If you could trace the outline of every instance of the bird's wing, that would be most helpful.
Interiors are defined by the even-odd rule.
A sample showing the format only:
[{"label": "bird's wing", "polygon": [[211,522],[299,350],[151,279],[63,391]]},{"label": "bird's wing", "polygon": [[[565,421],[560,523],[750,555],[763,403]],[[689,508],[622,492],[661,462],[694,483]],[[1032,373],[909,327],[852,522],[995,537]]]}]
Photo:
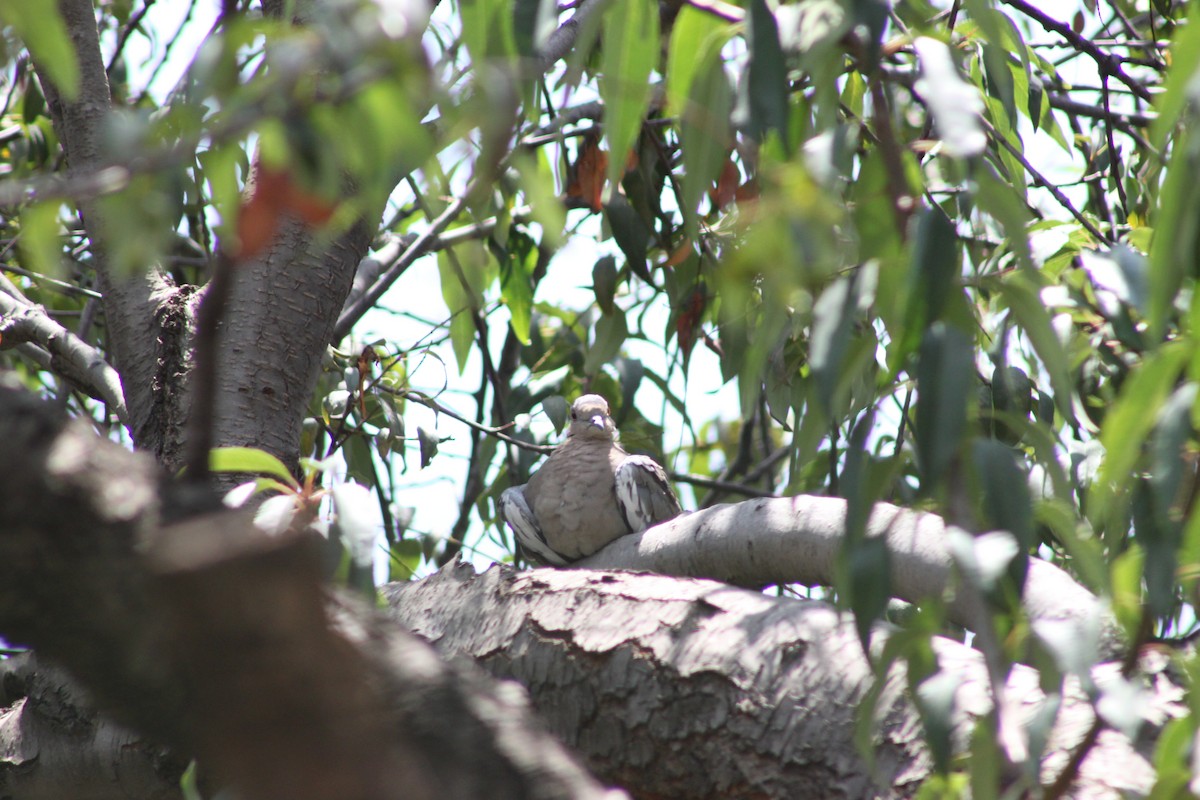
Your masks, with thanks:
[{"label": "bird's wing", "polygon": [[564,566],[569,562],[551,548],[543,534],[535,516],[526,499],[523,486],[509,487],[501,494],[499,510],[502,517],[513,531],[517,543],[521,549],[530,559],[539,563]]},{"label": "bird's wing", "polygon": [[615,472],[615,487],[617,500],[621,513],[632,532],[640,532],[658,523],[672,518],[682,512],[680,504],[669,484],[666,474],[662,467],[649,457],[637,455],[625,457]]}]

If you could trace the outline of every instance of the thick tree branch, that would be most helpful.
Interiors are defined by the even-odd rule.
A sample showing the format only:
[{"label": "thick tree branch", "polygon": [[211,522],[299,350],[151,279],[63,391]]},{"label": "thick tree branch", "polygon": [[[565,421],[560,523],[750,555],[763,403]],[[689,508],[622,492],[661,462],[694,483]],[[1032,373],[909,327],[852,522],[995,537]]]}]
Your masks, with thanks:
[{"label": "thick tree branch", "polygon": [[[623,537],[578,565],[595,569],[636,569],[671,575],[712,578],[743,586],[797,583],[831,585],[846,531],[846,501],[838,498],[800,496],[721,505],[679,517],[639,534]],[[947,539],[955,530],[939,517],[878,502],[867,523],[866,536],[886,538],[891,560],[891,586],[894,596],[912,602],[945,594],[955,570]],[[1031,558],[1022,601],[1032,621],[1059,621],[1083,627],[1096,624],[1100,612],[1097,599],[1057,566]],[[989,617],[989,612],[972,593],[956,592],[947,605],[952,620],[976,631]],[[1108,631],[1108,646],[1117,647],[1116,633]]]},{"label": "thick tree branch", "polygon": [[[394,618],[434,643],[442,653],[472,657],[495,674],[521,680],[556,733],[581,751],[596,773],[645,797],[898,798],[913,796],[932,767],[901,667],[892,667],[880,688],[860,645],[853,621],[824,604],[736,589],[712,581],[672,579],[656,575],[545,568],[524,572],[497,566],[478,576],[466,565],[446,569],[419,583],[391,584],[384,589]],[[1036,671],[1018,664],[1007,677],[1006,692],[1022,700],[1010,710],[1019,729],[1058,707],[1040,770],[1043,784],[1052,780],[1095,720],[1089,696],[1073,676],[1047,699]],[[1154,780],[1154,767],[1128,738],[1106,728],[1081,766],[1077,797],[1117,799],[1123,791],[1146,792]],[[975,723],[993,711],[986,668],[978,652],[954,641],[933,639],[939,667],[955,688],[952,740],[956,749],[967,748]],[[1150,736],[1181,710],[1178,689],[1162,682],[1143,699]],[[871,767],[854,745],[858,715],[873,686],[877,691]],[[1094,669],[1091,678],[1100,686],[1110,685],[1120,666],[1108,663]],[[872,651],[879,653],[888,633],[880,629],[873,638]],[[478,623],[481,608],[487,608],[487,625]],[[686,724],[662,725],[669,718]]]},{"label": "thick tree branch", "polygon": [[0,349],[32,341],[51,354],[51,369],[78,386],[89,395],[105,402],[122,423],[128,424],[128,416],[119,375],[105,360],[99,351],[65,328],[44,312],[41,307],[27,305],[0,291]]}]

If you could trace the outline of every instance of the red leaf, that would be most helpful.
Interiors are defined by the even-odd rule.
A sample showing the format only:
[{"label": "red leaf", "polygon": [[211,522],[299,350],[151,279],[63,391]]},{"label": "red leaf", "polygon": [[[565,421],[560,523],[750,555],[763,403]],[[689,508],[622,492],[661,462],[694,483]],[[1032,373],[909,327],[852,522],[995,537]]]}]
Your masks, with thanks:
[{"label": "red leaf", "polygon": [[569,206],[585,206],[598,213],[602,207],[602,195],[607,167],[608,153],[599,147],[599,135],[588,135],[580,147],[576,161],[569,169],[566,195]]},{"label": "red leaf", "polygon": [[695,334],[707,306],[707,294],[706,287],[702,282],[694,287],[685,300],[676,319],[676,332],[680,347],[685,356],[689,355],[695,343]]}]

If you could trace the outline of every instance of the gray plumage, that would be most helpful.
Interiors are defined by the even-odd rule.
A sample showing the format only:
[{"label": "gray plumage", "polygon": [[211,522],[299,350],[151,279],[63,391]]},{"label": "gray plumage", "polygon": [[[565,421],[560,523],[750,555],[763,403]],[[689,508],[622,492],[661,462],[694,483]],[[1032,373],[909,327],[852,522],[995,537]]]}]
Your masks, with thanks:
[{"label": "gray plumage", "polygon": [[573,403],[567,437],[525,485],[507,489],[500,498],[500,511],[525,553],[534,561],[560,566],[590,555],[620,536],[641,531],[681,513],[681,508],[662,467],[646,456],[630,456],[616,442],[616,431],[606,401],[598,395],[584,395]]}]

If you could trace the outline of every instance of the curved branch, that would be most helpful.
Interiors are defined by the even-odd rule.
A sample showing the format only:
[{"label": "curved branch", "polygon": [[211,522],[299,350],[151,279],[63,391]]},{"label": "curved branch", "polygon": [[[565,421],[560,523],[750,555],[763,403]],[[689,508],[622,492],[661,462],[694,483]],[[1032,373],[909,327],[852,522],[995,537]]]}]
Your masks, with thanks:
[{"label": "curved branch", "polygon": [[129,421],[120,376],[107,362],[100,352],[54,320],[39,306],[27,305],[0,291],[0,349],[25,343],[34,343],[45,349],[51,356],[50,368],[77,385],[88,394],[105,402],[121,422],[128,425]]},{"label": "curved branch", "polygon": [[[844,540],[847,512],[846,501],[839,498],[797,496],[721,505],[681,516],[636,535],[622,537],[576,565],[591,569],[636,569],[670,575],[711,578],[743,586],[797,583],[831,585]],[[911,602],[942,595],[951,584],[954,568],[948,540],[952,532],[963,533],[933,514],[917,512],[878,502],[867,521],[865,536],[886,538],[891,561],[892,595]],[[1030,559],[1022,600],[1031,621],[1063,622],[1083,629],[1096,624],[1100,612],[1097,598],[1060,568],[1039,559]],[[990,616],[974,593],[956,592],[946,606],[952,620],[976,631]],[[1117,647],[1117,634],[1112,630],[1104,631],[1109,649]]]}]

